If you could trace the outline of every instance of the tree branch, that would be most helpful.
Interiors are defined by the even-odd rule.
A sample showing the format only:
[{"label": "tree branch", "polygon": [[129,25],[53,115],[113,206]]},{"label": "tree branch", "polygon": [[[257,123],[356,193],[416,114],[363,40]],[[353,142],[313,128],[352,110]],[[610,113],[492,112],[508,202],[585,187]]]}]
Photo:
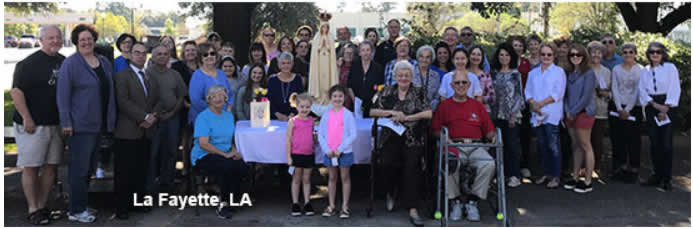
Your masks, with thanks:
[{"label": "tree branch", "polygon": [[669,34],[675,27],[682,23],[691,18],[691,3],[689,2],[678,8],[672,12],[666,15],[660,22],[659,32],[665,36]]},{"label": "tree branch", "polygon": [[640,26],[639,20],[637,20],[637,14],[634,9],[632,4],[628,2],[617,2],[614,4],[616,4],[620,11],[624,21],[628,27],[629,31],[632,31],[639,30]]}]

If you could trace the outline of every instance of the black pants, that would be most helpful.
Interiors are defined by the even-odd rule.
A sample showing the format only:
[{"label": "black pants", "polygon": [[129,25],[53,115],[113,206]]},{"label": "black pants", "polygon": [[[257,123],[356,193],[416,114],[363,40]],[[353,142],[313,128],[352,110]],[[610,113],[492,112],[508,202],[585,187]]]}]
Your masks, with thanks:
[{"label": "black pants", "polygon": [[520,125],[520,138],[521,154],[522,154],[520,162],[520,168],[530,168],[530,161],[534,158],[531,158],[530,146],[532,143],[531,138],[533,133],[530,121],[531,116],[530,107],[529,103],[527,103],[525,108],[522,112],[523,117],[522,118],[522,122]]},{"label": "black pants", "polygon": [[242,178],[248,176],[248,168],[243,160],[235,160],[215,154],[208,154],[196,161],[196,166],[200,169],[205,170],[210,174],[216,176],[221,190],[221,200],[225,202],[229,202],[229,194],[234,193],[237,198],[240,194],[240,186]]},{"label": "black pants", "polygon": [[382,157],[381,174],[383,174],[383,184],[387,193],[394,194],[396,189],[399,187],[399,202],[403,208],[407,209],[412,208],[417,208],[421,206],[421,193],[423,182],[423,173],[421,165],[421,161],[423,154],[423,147],[407,147],[405,143],[405,137],[396,135],[393,135],[384,143],[382,151]]},{"label": "black pants", "polygon": [[[605,151],[603,146],[604,146],[603,142],[606,129],[608,124],[608,120],[604,119],[595,119],[591,134],[591,139],[590,139],[593,150],[594,156],[594,170],[601,173],[602,172],[601,168],[602,158]],[[584,168],[584,163],[583,166]]]},{"label": "black pants", "polygon": [[[631,109],[629,116],[635,116],[636,121],[624,120],[613,116],[609,116],[610,136],[612,143],[613,152],[612,165],[612,170],[616,171],[623,166],[627,164],[632,168],[636,169],[640,167],[641,140],[640,133],[640,124],[642,121],[642,111],[640,106],[636,106]],[[610,111],[618,112],[615,108]]]},{"label": "black pants", "polygon": [[[561,167],[563,169],[559,173],[561,177],[569,177],[572,172],[573,168],[572,162],[573,154],[571,146],[572,146],[572,139],[571,139],[567,128],[563,125],[559,123],[559,124],[560,152],[562,153],[561,158]],[[539,147],[541,146],[536,146]]]},{"label": "black pants", "polygon": [[[657,126],[654,118],[660,112],[653,107],[648,105],[645,109],[646,115],[646,120],[648,127],[648,132],[650,143],[650,153],[654,170],[654,177],[662,181],[666,182],[671,180],[672,167],[673,141],[674,109],[670,108],[667,114],[671,120],[672,123],[661,126]],[[665,95],[653,96],[651,95],[654,101],[660,104],[664,104],[666,97]]]},{"label": "black pants", "polygon": [[150,157],[150,147],[151,141],[147,139],[130,140],[124,139],[116,139],[114,146],[114,187],[116,195],[116,207],[117,211],[126,211],[133,207],[133,194],[137,192],[138,198],[138,202],[141,202],[144,195],[146,195],[145,186]]}]

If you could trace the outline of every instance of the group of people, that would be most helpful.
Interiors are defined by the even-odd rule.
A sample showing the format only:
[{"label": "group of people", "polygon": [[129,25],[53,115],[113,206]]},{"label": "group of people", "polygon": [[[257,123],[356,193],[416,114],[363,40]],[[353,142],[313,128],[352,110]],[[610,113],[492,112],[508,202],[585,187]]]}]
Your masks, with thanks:
[{"label": "group of people", "polygon": [[[424,172],[432,167],[422,164],[423,156],[435,154],[435,140],[445,126],[451,143],[496,142],[496,126],[502,131],[507,181],[500,181],[510,187],[520,186],[522,177],[531,177],[529,161],[542,161],[543,174],[534,181],[551,189],[560,187],[580,193],[593,191],[592,172],[599,169],[605,127],[609,126],[614,152],[612,171],[598,171],[630,183],[637,181],[640,164],[640,124],[647,122],[654,173],[644,184],[666,191],[671,189],[672,142],[674,112],[681,92],[678,71],[668,60],[667,49],[661,43],[653,42],[644,50],[628,42],[618,48],[614,37],[608,34],[586,45],[573,43],[563,38],[548,43],[537,36],[511,36],[497,47],[491,59],[475,42],[475,34],[470,27],[444,29],[441,41],[412,50],[413,42],[400,34],[401,23],[395,18],[387,22],[388,39],[381,41],[376,28],[368,28],[361,43],[352,42],[347,27],[337,29],[337,42],[329,37],[327,19],[322,16],[320,32],[314,36],[311,26],[299,26],[294,37],[284,36],[275,43],[276,31],[270,27],[264,28],[257,42],[251,43],[246,66],[236,61],[235,47],[215,32],[208,33],[205,43],[184,42],[179,58],[173,38],[164,35],[147,61],[147,47],[130,34],[122,34],[115,44],[121,54],[113,63],[94,49],[98,34],[90,25],[80,24],[71,31],[71,40],[78,51],[66,58],[58,53],[63,37],[58,27],[51,25],[40,28],[41,49],[16,65],[11,94],[15,103],[14,126],[19,153],[18,166],[23,168],[22,181],[28,204],[28,221],[39,226],[50,222],[46,201],[64,150],[63,135],[68,149],[69,220],[93,223],[97,210],[87,207],[89,179],[101,147],[113,150],[116,212],[117,219],[129,219],[129,212],[149,212],[151,207],[133,207],[133,194],[170,191],[174,183],[176,153],[180,144],[190,155],[185,161],[218,177],[222,204],[216,212],[220,218],[231,219],[228,194],[240,192],[241,178],[248,174],[248,168],[233,141],[236,121],[251,119],[250,105],[267,90],[271,118],[287,122],[287,162],[293,168],[291,215],[314,215],[310,199],[310,178],[317,151],[326,154],[322,163],[329,170],[328,205],[321,215],[350,218],[349,202],[351,190],[350,166],[354,163],[353,146],[356,134],[355,118],[379,117],[399,123],[407,129],[402,134],[384,127],[378,139],[387,209],[392,211],[397,201],[408,211],[411,223],[416,226],[424,225],[419,212]],[[449,150],[456,159],[449,173],[451,183],[447,198],[452,200],[451,220],[480,220],[477,202],[485,199],[497,166],[486,148],[454,147]],[[469,188],[459,175],[465,167],[475,170]],[[530,158],[531,133],[536,135],[537,150],[543,158]],[[342,203],[338,212],[335,201],[339,179],[342,183]],[[638,51],[645,51],[648,61],[644,66],[634,60]],[[319,121],[316,144],[313,137],[314,122]],[[302,187],[304,203],[298,203]]]}]

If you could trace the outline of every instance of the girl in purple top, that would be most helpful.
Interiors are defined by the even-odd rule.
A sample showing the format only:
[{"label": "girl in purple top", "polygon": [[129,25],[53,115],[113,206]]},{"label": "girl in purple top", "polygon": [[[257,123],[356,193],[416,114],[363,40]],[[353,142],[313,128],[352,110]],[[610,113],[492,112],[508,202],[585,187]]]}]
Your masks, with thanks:
[{"label": "girl in purple top", "polygon": [[321,116],[320,127],[318,133],[318,138],[322,151],[325,155],[323,163],[328,168],[329,178],[328,186],[329,206],[324,209],[323,216],[328,217],[336,214],[335,203],[337,182],[339,173],[341,173],[342,189],[343,198],[340,218],[350,218],[349,201],[351,189],[350,168],[354,161],[352,146],[356,136],[356,129],[355,120],[352,112],[344,108],[344,98],[346,90],[344,86],[338,84],[330,88],[328,93],[331,99],[332,107]]},{"label": "girl in purple top", "polygon": [[302,183],[304,200],[303,213],[307,216],[315,215],[313,209],[309,202],[310,200],[310,188],[311,184],[310,180],[312,168],[315,166],[315,158],[313,152],[313,125],[314,121],[312,117],[308,116],[311,111],[312,97],[306,93],[303,93],[290,100],[296,104],[298,115],[289,119],[287,130],[286,148],[288,165],[294,168],[293,173],[293,177],[291,186],[292,206],[291,216],[301,216],[301,208],[299,204],[299,193]]}]

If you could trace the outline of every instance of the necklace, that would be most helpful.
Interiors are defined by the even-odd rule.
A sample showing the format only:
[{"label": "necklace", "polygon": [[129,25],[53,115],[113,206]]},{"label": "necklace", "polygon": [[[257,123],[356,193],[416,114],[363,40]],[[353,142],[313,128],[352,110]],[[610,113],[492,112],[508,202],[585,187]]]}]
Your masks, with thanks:
[{"label": "necklace", "polygon": [[[283,102],[286,103],[289,96],[290,90],[290,83],[285,83],[287,82],[279,81],[281,82],[281,86]],[[286,87],[283,85],[287,85]]]}]

